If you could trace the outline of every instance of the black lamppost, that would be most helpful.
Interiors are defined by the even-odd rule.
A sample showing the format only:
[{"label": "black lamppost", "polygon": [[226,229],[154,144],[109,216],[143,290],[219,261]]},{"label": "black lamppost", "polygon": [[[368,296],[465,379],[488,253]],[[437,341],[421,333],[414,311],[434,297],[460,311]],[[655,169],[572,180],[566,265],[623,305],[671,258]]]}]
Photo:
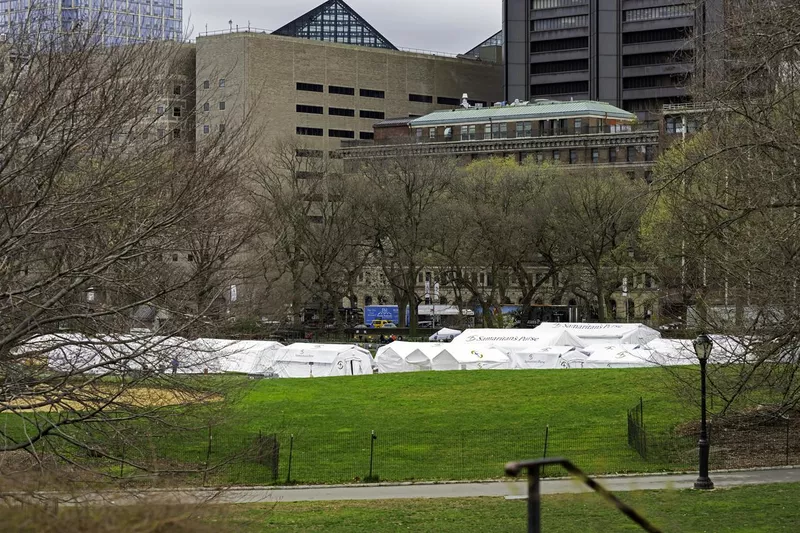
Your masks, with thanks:
[{"label": "black lamppost", "polygon": [[709,445],[706,416],[706,366],[713,344],[710,338],[704,334],[700,334],[693,342],[694,349],[700,363],[701,373],[701,431],[698,444],[699,450],[699,476],[694,485],[694,489],[713,489],[714,485],[708,475],[709,453]]}]

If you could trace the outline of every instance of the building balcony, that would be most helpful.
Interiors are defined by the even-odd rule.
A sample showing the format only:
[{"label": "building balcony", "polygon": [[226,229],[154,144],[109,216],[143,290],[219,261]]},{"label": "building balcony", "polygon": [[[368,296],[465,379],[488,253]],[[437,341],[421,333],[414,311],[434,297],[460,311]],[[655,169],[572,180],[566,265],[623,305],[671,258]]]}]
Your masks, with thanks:
[{"label": "building balcony", "polygon": [[531,74],[530,79],[530,85],[537,85],[578,81],[589,81],[589,70],[582,70],[580,71],[571,71],[536,74]]},{"label": "building balcony", "polygon": [[[631,125],[626,131],[619,131],[613,126],[569,128],[540,132],[535,131],[529,136],[516,137],[515,132],[510,132],[505,138],[485,138],[483,134],[476,134],[471,138],[462,139],[458,131],[452,136],[422,137],[411,136],[369,141],[343,141],[337,155],[344,159],[393,157],[401,154],[405,156],[440,155],[453,155],[481,153],[485,154],[577,148],[658,144],[660,127],[658,122]],[[622,161],[613,164],[617,166],[650,166],[653,162],[629,163]]]},{"label": "building balcony", "polygon": [[580,49],[563,50],[555,51],[539,52],[530,54],[530,63],[546,63],[560,61],[580,59],[587,59],[589,56],[589,48],[582,48]]},{"label": "building balcony", "polygon": [[658,86],[654,87],[625,89],[623,91],[623,100],[660,99],[673,98],[686,96],[688,90],[684,87],[676,86]]},{"label": "building balcony", "polygon": [[677,39],[675,40],[670,40],[625,44],[622,45],[622,52],[625,56],[630,55],[650,53],[669,52],[675,52],[683,50],[693,50],[694,48],[692,41],[688,39]]},{"label": "building balcony", "polygon": [[623,67],[623,77],[635,77],[690,73],[694,71],[694,64],[691,62],[686,62],[682,63],[669,63],[649,65]]}]

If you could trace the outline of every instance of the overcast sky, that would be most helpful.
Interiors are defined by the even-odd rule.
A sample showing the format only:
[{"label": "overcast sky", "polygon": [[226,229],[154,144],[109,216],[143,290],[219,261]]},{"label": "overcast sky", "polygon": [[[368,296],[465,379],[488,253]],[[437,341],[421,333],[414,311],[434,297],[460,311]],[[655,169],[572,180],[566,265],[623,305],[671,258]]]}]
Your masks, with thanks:
[{"label": "overcast sky", "polygon": [[[402,48],[412,48],[453,53],[463,53],[498,31],[502,26],[501,13],[502,0],[345,0],[349,6],[357,12],[396,46]],[[227,29],[229,20],[241,27],[246,27],[249,21],[252,27],[270,30],[275,30],[324,2],[324,0],[183,0],[184,25],[190,25],[192,39],[201,31]]]}]

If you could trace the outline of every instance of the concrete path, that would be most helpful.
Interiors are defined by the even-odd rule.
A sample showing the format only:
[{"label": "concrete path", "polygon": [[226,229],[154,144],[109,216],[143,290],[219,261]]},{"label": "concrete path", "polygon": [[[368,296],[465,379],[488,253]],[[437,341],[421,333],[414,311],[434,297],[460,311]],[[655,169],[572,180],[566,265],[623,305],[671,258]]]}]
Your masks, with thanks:
[{"label": "concrete path", "polygon": [[[109,493],[84,497],[82,501],[119,505],[146,502],[173,503],[212,503],[223,504],[246,503],[401,499],[456,498],[479,497],[505,497],[509,499],[524,499],[526,495],[526,483],[520,482],[491,481],[493,482],[380,484],[351,486],[301,486],[291,487],[176,490],[163,489],[136,493]],[[693,475],[640,475],[596,478],[608,489],[614,492],[641,490],[683,489],[691,488],[697,476]],[[782,468],[727,472],[712,472],[710,476],[716,487],[722,488],[747,485],[800,482],[800,468]],[[547,479],[542,481],[542,494],[552,494],[590,492],[588,488],[570,479]]]}]

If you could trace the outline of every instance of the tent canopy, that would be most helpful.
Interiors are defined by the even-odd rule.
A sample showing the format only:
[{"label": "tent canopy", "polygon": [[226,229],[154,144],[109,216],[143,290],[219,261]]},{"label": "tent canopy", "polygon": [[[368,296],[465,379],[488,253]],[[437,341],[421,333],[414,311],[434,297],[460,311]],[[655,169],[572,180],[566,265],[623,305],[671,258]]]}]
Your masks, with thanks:
[{"label": "tent canopy", "polygon": [[512,365],[510,358],[503,352],[490,346],[455,345],[451,343],[445,346],[431,361],[432,370],[469,370],[492,369],[511,369]]},{"label": "tent canopy", "polygon": [[649,353],[640,351],[637,346],[613,344],[604,345],[593,347],[592,351],[584,363],[582,368],[627,368],[657,366],[649,358]]},{"label": "tent canopy", "polygon": [[439,353],[444,345],[437,343],[413,342],[395,341],[377,349],[375,362],[380,373],[403,372],[430,370],[432,358]]},{"label": "tent canopy", "polygon": [[538,345],[528,347],[518,350],[513,350],[508,353],[513,363],[515,368],[526,369],[544,369],[569,368],[566,360],[585,359],[586,355],[577,348],[570,346],[542,346]]},{"label": "tent canopy", "polygon": [[454,329],[448,328],[443,328],[429,337],[429,341],[447,341],[452,340],[461,333],[461,330]]},{"label": "tent canopy", "polygon": [[661,337],[659,332],[647,326],[637,323],[543,323],[532,330],[541,335],[547,332],[568,331],[583,342],[584,346],[595,344],[644,344]]},{"label": "tent canopy", "polygon": [[281,377],[316,377],[372,374],[374,362],[369,351],[355,345],[293,343],[276,351],[273,366],[274,371]]},{"label": "tent canopy", "polygon": [[584,346],[583,342],[571,332],[566,330],[550,330],[552,331],[533,329],[502,329],[472,328],[465,331],[453,339],[453,343],[478,343],[489,344],[499,347],[512,347],[519,349],[535,346],[554,346],[558,345],[580,347]]}]

